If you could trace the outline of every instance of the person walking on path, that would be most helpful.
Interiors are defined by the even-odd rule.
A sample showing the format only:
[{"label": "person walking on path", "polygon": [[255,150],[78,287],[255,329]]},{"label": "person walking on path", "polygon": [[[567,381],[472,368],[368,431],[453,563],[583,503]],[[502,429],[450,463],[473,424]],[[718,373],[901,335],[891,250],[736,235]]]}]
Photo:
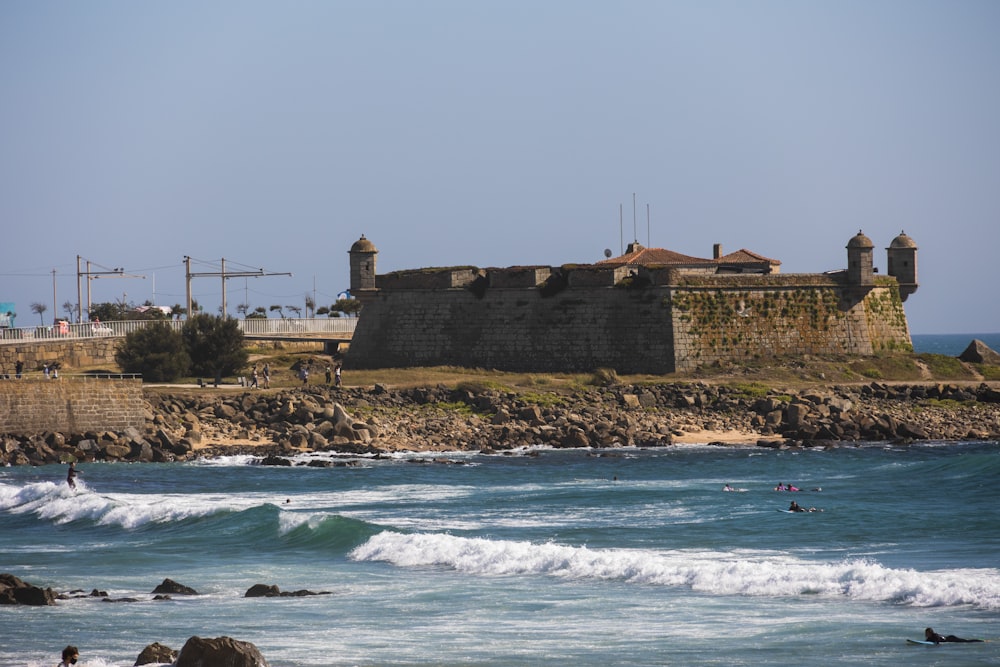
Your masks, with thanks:
[{"label": "person walking on path", "polygon": [[263,370],[264,389],[268,389],[270,380],[270,372],[269,363],[265,363]]},{"label": "person walking on path", "polygon": [[339,388],[342,384],[342,375],[341,371],[342,367],[341,364],[337,364],[334,371],[335,375],[335,386]]}]

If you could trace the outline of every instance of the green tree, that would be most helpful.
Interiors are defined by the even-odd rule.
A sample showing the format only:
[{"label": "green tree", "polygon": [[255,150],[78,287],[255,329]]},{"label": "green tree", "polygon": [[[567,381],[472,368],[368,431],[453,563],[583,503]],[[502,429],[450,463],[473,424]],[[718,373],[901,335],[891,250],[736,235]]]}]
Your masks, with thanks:
[{"label": "green tree", "polygon": [[169,382],[185,375],[188,371],[191,362],[183,338],[180,333],[173,330],[167,322],[160,321],[152,323],[127,335],[116,353],[116,361],[124,373],[141,373],[144,381],[159,382]]},{"label": "green tree", "polygon": [[88,311],[88,319],[91,321],[99,320],[104,321],[119,321],[131,319],[128,314],[129,308],[122,302],[104,302],[91,305]]},{"label": "green tree", "polygon": [[333,313],[342,312],[348,314],[356,314],[360,312],[362,308],[361,301],[351,298],[349,299],[338,299],[330,308],[330,315],[334,317]]},{"label": "green tree", "polygon": [[188,318],[183,327],[182,334],[191,362],[191,369],[194,374],[215,377],[233,374],[246,367],[250,356],[244,347],[244,337],[236,319],[217,317],[205,314],[200,314]]}]

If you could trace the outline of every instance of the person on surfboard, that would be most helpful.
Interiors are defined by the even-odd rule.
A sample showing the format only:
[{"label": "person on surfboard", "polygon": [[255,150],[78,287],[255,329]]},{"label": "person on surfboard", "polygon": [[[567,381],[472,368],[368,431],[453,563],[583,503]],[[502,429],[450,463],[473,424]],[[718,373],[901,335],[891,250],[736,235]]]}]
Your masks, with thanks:
[{"label": "person on surfboard", "polygon": [[951,635],[944,636],[936,632],[930,627],[925,628],[925,641],[937,643],[950,642],[960,642],[964,643],[981,642],[984,640],[978,639],[966,639]]},{"label": "person on surfboard", "polygon": [[797,502],[793,500],[790,504],[788,511],[793,512],[814,512],[821,511],[814,507],[811,507],[807,509],[800,506]]}]

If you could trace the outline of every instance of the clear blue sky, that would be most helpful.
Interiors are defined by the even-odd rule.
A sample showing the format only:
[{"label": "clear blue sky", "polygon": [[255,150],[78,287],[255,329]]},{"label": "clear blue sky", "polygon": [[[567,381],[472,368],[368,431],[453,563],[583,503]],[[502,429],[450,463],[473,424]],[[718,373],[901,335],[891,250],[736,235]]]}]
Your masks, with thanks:
[{"label": "clear blue sky", "polygon": [[[424,266],[550,264],[593,262],[631,240],[705,258],[717,242],[728,252],[744,247],[783,262],[783,273],[843,269],[848,239],[861,228],[876,245],[876,267],[885,272],[885,246],[903,229],[919,244],[919,291],[905,303],[913,333],[1000,332],[996,271],[1000,229],[1000,3],[993,0],[691,1],[486,0],[422,1],[94,1],[5,0],[0,5],[0,218],[3,231],[0,300],[16,302],[21,325],[38,321],[30,302],[52,304],[54,268],[58,302],[76,302],[76,256],[147,278],[94,280],[93,301],[184,303],[184,255],[236,269],[257,268],[294,275],[229,280],[228,305],[302,304],[307,293],[327,305],[348,285],[348,248],[363,233],[379,247],[379,272]],[[194,297],[213,313],[221,301],[220,279],[195,279]],[[219,270],[199,262],[194,271]]]}]

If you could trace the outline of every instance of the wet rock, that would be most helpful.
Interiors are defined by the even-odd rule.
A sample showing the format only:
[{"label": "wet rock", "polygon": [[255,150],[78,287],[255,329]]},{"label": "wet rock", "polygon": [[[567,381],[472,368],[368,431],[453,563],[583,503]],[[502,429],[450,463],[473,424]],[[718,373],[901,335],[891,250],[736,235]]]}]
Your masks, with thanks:
[{"label": "wet rock", "polygon": [[192,595],[199,595],[194,589],[179,583],[169,578],[165,578],[162,583],[155,588],[152,592],[154,594],[169,594]]},{"label": "wet rock", "polygon": [[268,667],[268,664],[256,646],[251,643],[240,641],[224,636],[212,639],[205,639],[195,636],[189,638],[178,654],[173,667]]},{"label": "wet rock", "polygon": [[142,650],[134,663],[134,667],[147,664],[166,664],[173,663],[179,652],[157,642],[154,643],[147,646]]},{"label": "wet rock", "polygon": [[14,605],[47,606],[56,604],[56,596],[51,588],[42,589],[42,588],[23,581],[15,575],[5,573],[0,575],[0,605]]}]

